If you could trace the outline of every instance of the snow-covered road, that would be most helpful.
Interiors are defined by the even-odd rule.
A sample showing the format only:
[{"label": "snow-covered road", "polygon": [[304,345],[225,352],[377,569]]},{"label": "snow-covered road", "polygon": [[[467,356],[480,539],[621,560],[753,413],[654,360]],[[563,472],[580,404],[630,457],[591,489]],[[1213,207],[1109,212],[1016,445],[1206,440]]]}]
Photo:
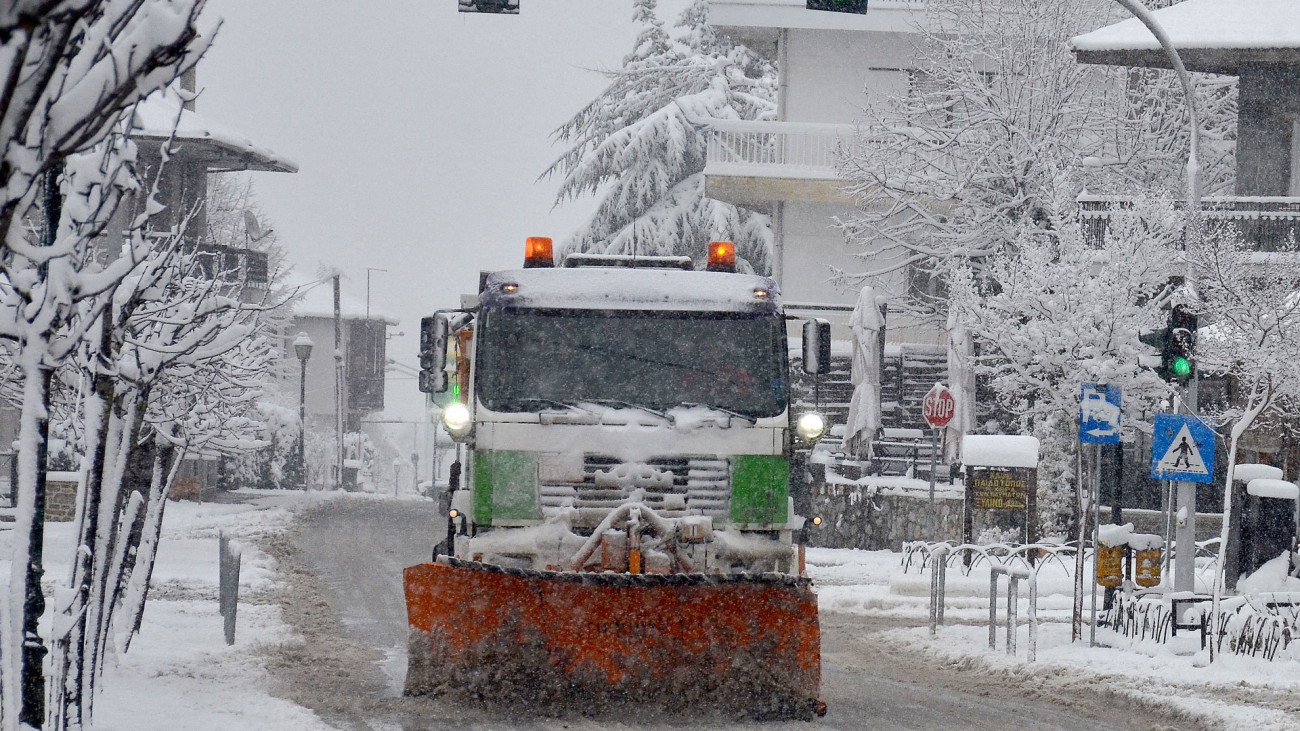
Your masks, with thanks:
[{"label": "snow-covered road", "polygon": [[[471,725],[494,728],[679,727],[684,719],[629,721],[624,718],[554,720],[458,706],[437,699],[400,697],[405,661],[406,623],[401,591],[401,568],[427,559],[434,516],[430,503],[415,501],[348,499],[324,502],[302,515],[290,537],[273,550],[291,587],[286,594],[285,619],[308,639],[302,648],[294,648],[272,664],[273,674],[287,682],[290,698],[317,711],[327,721],[352,729],[400,728],[406,730]],[[827,613],[823,618],[824,696],[830,711],[817,725],[837,729],[1005,729],[1009,720],[1038,729],[1149,728],[1174,727],[1173,719],[1130,703],[1120,713],[1113,698],[1081,688],[1069,693],[1011,686],[994,678],[922,658],[896,641],[881,641],[880,633],[920,624],[917,620]],[[760,724],[773,728],[807,728],[805,724]]]},{"label": "snow-covered road", "polygon": [[[401,592],[401,569],[428,556],[434,509],[428,501],[349,494],[241,491],[226,497],[237,504],[170,503],[143,631],[127,655],[114,656],[106,670],[95,721],[97,731],[322,731],[333,729],[388,731],[453,728],[510,729],[684,728],[701,726],[699,719],[574,718],[554,719],[461,706],[433,698],[402,698],[406,628]],[[952,579],[947,625],[932,639],[925,628],[924,576],[902,574],[898,553],[810,549],[809,562],[822,609],[823,691],[830,713],[813,725],[829,729],[1171,728],[1300,729],[1300,662],[1225,657],[1206,669],[1187,656],[1070,644],[1067,598],[1051,587],[1040,599],[1042,624],[1036,665],[1018,658],[987,650],[986,601],[972,592],[987,578]],[[217,610],[217,537],[220,532],[244,544],[237,642],[226,647]],[[70,556],[71,524],[51,524],[45,549],[50,557]],[[51,558],[46,587],[68,569]],[[807,723],[747,724],[776,729],[808,729]],[[713,718],[708,728],[729,728]],[[0,530],[0,549],[9,533]]]}]

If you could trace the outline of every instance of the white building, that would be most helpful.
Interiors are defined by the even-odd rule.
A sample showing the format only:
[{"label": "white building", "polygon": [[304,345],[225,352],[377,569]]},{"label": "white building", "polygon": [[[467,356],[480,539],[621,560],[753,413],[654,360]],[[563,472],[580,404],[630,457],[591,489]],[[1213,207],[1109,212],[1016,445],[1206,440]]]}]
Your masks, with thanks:
[{"label": "white building", "polygon": [[[856,258],[834,221],[852,214],[853,206],[835,172],[836,148],[854,142],[854,126],[869,95],[887,97],[909,93],[916,25],[923,15],[922,3],[875,0],[866,15],[807,10],[804,0],[711,0],[710,21],[719,30],[775,62],[779,71],[777,121],[768,122],[712,122],[706,177],[708,196],[766,211],[772,215],[775,239],[773,272],[788,303],[836,304],[851,307],[857,296],[856,288],[831,284],[834,269],[859,273],[879,264]],[[885,291],[900,289],[900,281],[882,282]],[[831,321],[843,325],[848,313],[838,313]],[[837,327],[837,337],[847,337],[847,331]]]}]

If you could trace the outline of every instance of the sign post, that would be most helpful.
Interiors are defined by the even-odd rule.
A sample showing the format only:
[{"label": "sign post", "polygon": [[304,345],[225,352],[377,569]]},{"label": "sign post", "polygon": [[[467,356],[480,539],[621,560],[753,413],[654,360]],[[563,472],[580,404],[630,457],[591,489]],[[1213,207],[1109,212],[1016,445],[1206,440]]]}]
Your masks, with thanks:
[{"label": "sign post", "polygon": [[927,539],[931,542],[935,541],[936,527],[936,512],[935,495],[938,439],[939,431],[949,423],[955,414],[955,400],[950,391],[941,383],[936,383],[934,387],[927,393],[922,402],[922,415],[932,431],[931,460],[929,482],[928,530]]},{"label": "sign post", "polygon": [[[1106,444],[1120,445],[1122,410],[1122,389],[1116,385],[1086,383],[1081,386],[1079,437],[1080,444],[1093,444],[1094,458],[1091,495],[1092,508],[1094,567],[1090,636],[1090,647],[1095,645],[1097,606],[1097,585],[1096,576],[1100,568],[1101,555],[1099,539],[1101,472],[1101,445]],[[1078,594],[1081,577],[1076,579],[1075,624],[1077,628],[1081,606]],[[1082,550],[1076,560],[1077,575],[1082,573]]]},{"label": "sign post", "polygon": [[1179,513],[1176,518],[1174,557],[1174,591],[1194,591],[1195,529],[1195,482],[1213,482],[1215,439],[1214,431],[1195,415],[1167,414],[1155,414],[1150,475],[1153,479],[1177,481]]}]

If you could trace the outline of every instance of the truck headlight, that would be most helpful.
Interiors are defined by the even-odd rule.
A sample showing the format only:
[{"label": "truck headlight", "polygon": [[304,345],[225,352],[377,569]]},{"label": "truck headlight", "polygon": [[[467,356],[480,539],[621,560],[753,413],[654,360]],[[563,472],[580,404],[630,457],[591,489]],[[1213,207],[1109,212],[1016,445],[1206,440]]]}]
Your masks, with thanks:
[{"label": "truck headlight", "polygon": [[821,414],[814,412],[810,412],[800,415],[796,423],[796,433],[800,440],[807,442],[814,442],[824,434],[825,430],[825,422],[824,418]]},{"label": "truck headlight", "polygon": [[442,420],[447,431],[455,438],[461,438],[468,434],[472,423],[469,410],[463,403],[455,402],[443,409]]}]

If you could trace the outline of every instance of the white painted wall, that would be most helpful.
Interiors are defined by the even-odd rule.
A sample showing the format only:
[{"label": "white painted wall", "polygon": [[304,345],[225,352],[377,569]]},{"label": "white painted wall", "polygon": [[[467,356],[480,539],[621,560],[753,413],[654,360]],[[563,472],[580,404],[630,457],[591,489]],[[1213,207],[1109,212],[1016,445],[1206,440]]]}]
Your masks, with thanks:
[{"label": "white painted wall", "polygon": [[787,32],[785,96],[784,100],[785,122],[851,123],[859,119],[867,98],[863,90],[869,90],[872,95],[892,96],[907,93],[908,79],[905,69],[910,66],[912,57],[910,35],[896,32],[868,32],[792,29]]}]

